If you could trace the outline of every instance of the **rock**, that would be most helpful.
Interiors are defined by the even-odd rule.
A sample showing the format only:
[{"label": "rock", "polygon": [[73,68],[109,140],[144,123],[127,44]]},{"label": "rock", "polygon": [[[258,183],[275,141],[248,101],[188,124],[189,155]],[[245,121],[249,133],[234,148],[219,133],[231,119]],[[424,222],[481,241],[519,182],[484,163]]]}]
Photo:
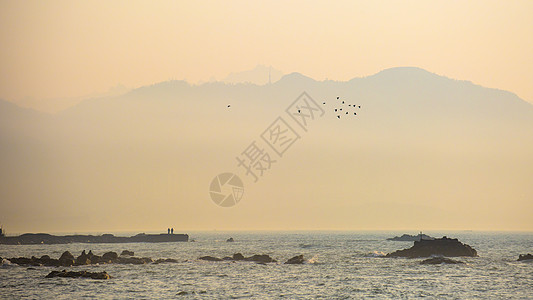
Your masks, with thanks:
[{"label": "rock", "polygon": [[469,256],[473,257],[477,256],[477,251],[468,245],[460,242],[456,239],[447,238],[446,236],[440,239],[415,241],[413,247],[406,249],[400,250],[387,254],[386,257],[404,257],[415,258],[419,257],[442,256],[450,257],[465,256]]},{"label": "rock", "polygon": [[403,235],[399,237],[397,236],[393,238],[387,238],[387,240],[394,241],[420,241],[421,239],[428,240],[434,240],[435,238],[421,233],[417,235],[415,235],[403,234]]},{"label": "rock", "polygon": [[91,249],[88,254],[87,255],[87,256],[91,262],[91,264],[97,264],[101,262],[102,260],[103,259],[99,256],[93,254]]},{"label": "rock", "polygon": [[60,257],[59,259],[60,261],[66,259],[70,259],[74,260],[74,256],[68,251],[65,251]]},{"label": "rock", "polygon": [[420,262],[422,264],[464,264],[464,262],[460,261],[458,261],[443,257],[433,257],[428,259],[427,259]]},{"label": "rock", "polygon": [[50,256],[48,255],[44,255],[42,256],[41,256],[40,260],[42,261],[51,260]]},{"label": "rock", "polygon": [[266,263],[275,262],[277,261],[273,259],[268,255],[253,255],[253,256],[243,259],[247,261],[261,262]]},{"label": "rock", "polygon": [[68,272],[65,270],[61,271],[53,271],[46,276],[45,278],[63,277],[72,278],[84,278],[99,279],[104,280],[112,278],[105,271],[101,272],[94,272],[82,271],[74,272],[72,271]]},{"label": "rock", "polygon": [[166,263],[178,263],[178,260],[174,259],[168,258],[166,259],[158,259],[152,263],[155,263],[153,264]]},{"label": "rock", "polygon": [[230,238],[225,241],[227,242],[234,242],[234,240],[231,236]]},{"label": "rock", "polygon": [[101,260],[107,263],[111,263],[115,262],[118,258],[118,256],[116,252],[107,252],[102,255]]},{"label": "rock", "polygon": [[289,259],[289,260],[284,263],[286,264],[303,264],[305,261],[302,254],[297,256],[293,257]]},{"label": "rock", "polygon": [[199,258],[200,260],[213,261],[222,261],[222,259],[210,256],[204,256]]},{"label": "rock", "polygon": [[76,265],[87,265],[91,264],[91,261],[85,251],[84,249],[81,254],[81,255],[76,258]]},{"label": "rock", "polygon": [[181,291],[176,294],[177,296],[188,295],[189,293],[185,291]]},{"label": "rock", "polygon": [[233,253],[232,259],[235,260],[243,260],[246,258],[240,253],[235,253],[234,255]]},{"label": "rock", "polygon": [[138,265],[140,264],[151,263],[153,259],[149,258],[129,257],[119,257],[116,261],[116,263],[123,264],[133,264]]},{"label": "rock", "polygon": [[528,253],[528,254],[523,255],[521,254],[520,253],[518,260],[516,261],[532,260],[533,260],[533,255]]},{"label": "rock", "polygon": [[59,259],[59,265],[64,266],[72,266],[75,264],[75,260],[73,255],[68,251],[65,251],[61,256]]},{"label": "rock", "polygon": [[127,250],[123,250],[120,255],[121,256],[134,256],[134,252],[132,251]]}]

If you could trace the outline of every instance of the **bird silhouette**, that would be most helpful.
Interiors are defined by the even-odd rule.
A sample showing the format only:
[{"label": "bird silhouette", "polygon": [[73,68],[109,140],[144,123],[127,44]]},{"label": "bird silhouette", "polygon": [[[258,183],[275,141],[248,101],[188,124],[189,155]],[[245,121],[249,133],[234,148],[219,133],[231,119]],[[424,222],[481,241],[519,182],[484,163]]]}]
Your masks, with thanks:
[{"label": "bird silhouette", "polygon": [[348,114],[348,112],[345,113]]},{"label": "bird silhouette", "polygon": [[336,98],[339,99],[339,97]]},{"label": "bird silhouette", "polygon": [[323,102],[324,106],[326,103],[327,102]]},{"label": "bird silhouette", "polygon": [[229,108],[230,106],[231,105],[226,106]]},{"label": "bird silhouette", "polygon": [[356,115],[355,111],[354,114],[355,115]]},{"label": "bird silhouette", "polygon": [[340,115],[337,115],[337,118],[340,119]]},{"label": "bird silhouette", "polygon": [[299,108],[298,113],[300,113],[301,112]]},{"label": "bird silhouette", "polygon": [[337,112],[337,109],[335,107],[335,112]]},{"label": "bird silhouette", "polygon": [[346,102],[342,101],[342,105],[343,104]]}]

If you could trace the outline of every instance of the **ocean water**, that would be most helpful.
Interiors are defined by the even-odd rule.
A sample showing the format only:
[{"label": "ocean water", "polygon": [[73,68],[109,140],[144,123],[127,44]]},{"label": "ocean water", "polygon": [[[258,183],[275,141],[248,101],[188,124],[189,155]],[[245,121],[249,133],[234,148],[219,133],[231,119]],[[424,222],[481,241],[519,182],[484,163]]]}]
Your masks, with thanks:
[{"label": "ocean water", "polygon": [[[0,245],[0,257],[37,256],[47,254],[57,259],[66,249],[76,256],[83,250],[90,250],[99,255],[107,251],[119,252],[125,249],[134,251],[136,256],[156,258],[178,258],[178,263],[135,265],[124,265],[114,264],[65,268],[43,267],[21,267],[4,262],[0,267],[0,299],[24,298],[29,299],[76,299],[87,298],[110,299],[145,299],[149,298],[166,299],[234,299],[241,298],[264,299],[282,298],[291,299],[415,298],[419,297],[461,299],[481,298],[488,299],[533,299],[533,262],[517,262],[518,254],[533,253],[533,233],[489,232],[424,232],[433,236],[457,237],[462,242],[470,245],[478,251],[479,257],[471,258],[456,258],[466,263],[462,265],[420,265],[421,259],[389,258],[379,257],[384,253],[411,247],[413,242],[386,241],[386,238],[402,234],[402,232],[316,232],[189,232],[190,237],[197,242],[180,243],[82,244],[54,245]],[[198,260],[200,256],[209,255],[219,257],[229,256],[238,252],[250,257],[254,254],[267,254],[280,262],[263,265],[251,262],[210,262]],[[51,270],[75,270],[106,271],[113,277],[109,280],[59,278],[44,278]],[[302,253],[308,262],[302,265],[284,265],[285,260]],[[228,237],[234,237],[235,243],[225,242]]]}]

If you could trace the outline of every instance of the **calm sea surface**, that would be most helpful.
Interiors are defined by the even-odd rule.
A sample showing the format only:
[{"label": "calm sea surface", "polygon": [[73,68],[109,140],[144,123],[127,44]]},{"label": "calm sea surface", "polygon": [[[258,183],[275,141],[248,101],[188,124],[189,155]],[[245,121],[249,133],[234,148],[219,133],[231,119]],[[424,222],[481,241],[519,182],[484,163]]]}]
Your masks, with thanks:
[{"label": "calm sea surface", "polygon": [[[298,299],[415,298],[419,297],[463,299],[472,298],[499,299],[533,299],[533,262],[517,262],[518,254],[533,253],[533,233],[449,232],[424,232],[430,235],[456,237],[462,242],[470,245],[478,251],[479,258],[457,258],[467,264],[461,265],[420,265],[421,259],[387,258],[378,257],[383,254],[413,246],[411,242],[386,241],[386,238],[402,234],[402,232],[320,232],[189,232],[190,238],[197,242],[179,243],[89,244],[0,246],[0,257],[38,256],[46,254],[58,259],[62,252],[67,250],[77,256],[84,250],[91,250],[100,256],[107,251],[120,252],[125,249],[134,251],[136,256],[156,258],[176,258],[180,263],[133,265],[104,265],[72,267],[68,270],[107,271],[113,278],[105,281],[88,279],[44,278],[51,271],[66,268],[40,267],[29,268],[12,265],[4,261],[0,267],[0,299],[22,298],[37,299],[78,299],[83,298],[116,299],[131,298],[226,299],[245,298],[262,299],[277,298]],[[198,257],[208,255],[219,257],[229,256],[238,252],[250,257],[254,254],[267,254],[280,262],[265,265],[249,262],[215,262],[199,261]],[[302,265],[284,265],[285,260],[302,253],[308,262]],[[234,237],[235,243],[225,242],[228,237]]]}]

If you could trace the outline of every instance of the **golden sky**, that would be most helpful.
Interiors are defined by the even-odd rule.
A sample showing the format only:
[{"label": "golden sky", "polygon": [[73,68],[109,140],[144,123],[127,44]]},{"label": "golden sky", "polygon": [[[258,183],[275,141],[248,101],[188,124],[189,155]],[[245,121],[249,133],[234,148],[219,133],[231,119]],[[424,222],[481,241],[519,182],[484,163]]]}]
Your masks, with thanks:
[{"label": "golden sky", "polygon": [[443,75],[513,92],[526,101],[533,102],[533,17],[533,1],[521,1],[282,1],[0,1],[0,98],[46,111],[55,111],[69,105],[67,101],[62,102],[57,99],[78,98],[104,93],[119,85],[132,88],[172,79],[185,79],[193,83],[214,77],[220,80],[230,73],[251,69],[259,64],[270,65],[286,73],[299,72],[316,79],[347,80],[376,73],[383,69],[400,66],[415,66]]}]

